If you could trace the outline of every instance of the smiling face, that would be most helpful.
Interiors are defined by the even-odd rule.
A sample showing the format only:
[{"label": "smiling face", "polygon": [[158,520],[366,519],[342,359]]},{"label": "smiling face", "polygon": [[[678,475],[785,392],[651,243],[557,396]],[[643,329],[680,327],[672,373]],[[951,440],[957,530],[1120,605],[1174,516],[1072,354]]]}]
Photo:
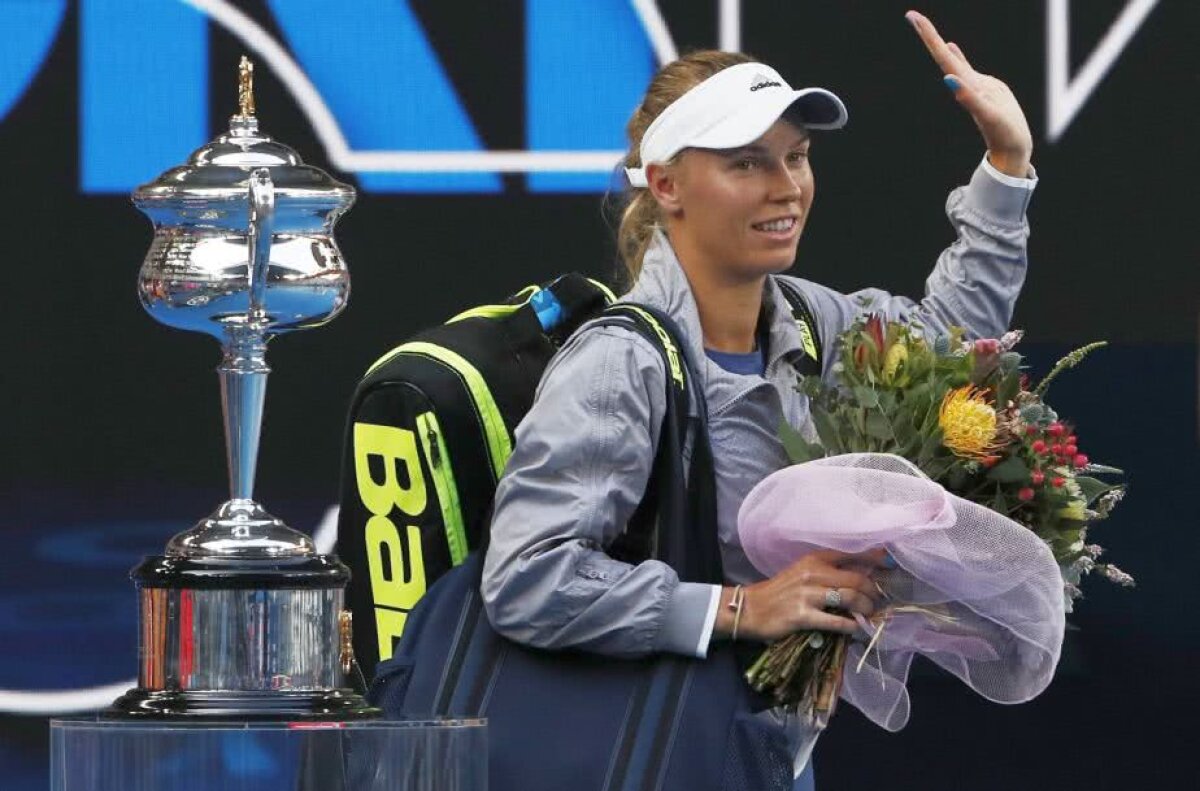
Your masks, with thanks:
[{"label": "smiling face", "polygon": [[673,164],[649,168],[648,180],[664,214],[667,233],[681,261],[690,267],[702,267],[711,275],[730,281],[744,281],[787,270],[795,260],[799,238],[813,201],[814,181],[809,159],[810,140],[805,129],[780,118],[764,135],[745,147],[724,150],[686,149]]}]

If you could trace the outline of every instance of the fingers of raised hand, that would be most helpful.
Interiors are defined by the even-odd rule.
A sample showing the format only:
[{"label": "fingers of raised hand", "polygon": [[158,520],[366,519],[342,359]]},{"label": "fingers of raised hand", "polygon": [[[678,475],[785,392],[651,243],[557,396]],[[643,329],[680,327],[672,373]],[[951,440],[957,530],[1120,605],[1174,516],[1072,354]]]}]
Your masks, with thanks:
[{"label": "fingers of raised hand", "polygon": [[976,73],[964,54],[955,42],[950,42],[946,45],[953,55],[957,62],[956,72],[962,75],[972,76]]},{"label": "fingers of raised hand", "polygon": [[931,21],[923,15],[915,11],[908,11],[905,16],[912,25],[932,57],[945,74],[954,72],[961,66],[955,54],[942,38]]}]

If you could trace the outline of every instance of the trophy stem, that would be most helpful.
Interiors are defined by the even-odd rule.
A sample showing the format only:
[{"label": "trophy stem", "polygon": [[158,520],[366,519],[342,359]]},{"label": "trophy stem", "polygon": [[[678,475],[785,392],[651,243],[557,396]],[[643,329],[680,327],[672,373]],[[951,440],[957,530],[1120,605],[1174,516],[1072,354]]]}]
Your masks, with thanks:
[{"label": "trophy stem", "polygon": [[252,500],[269,368],[265,360],[266,340],[261,329],[241,324],[230,328],[223,348],[224,358],[217,370],[220,378],[226,441],[228,470],[231,500]]}]

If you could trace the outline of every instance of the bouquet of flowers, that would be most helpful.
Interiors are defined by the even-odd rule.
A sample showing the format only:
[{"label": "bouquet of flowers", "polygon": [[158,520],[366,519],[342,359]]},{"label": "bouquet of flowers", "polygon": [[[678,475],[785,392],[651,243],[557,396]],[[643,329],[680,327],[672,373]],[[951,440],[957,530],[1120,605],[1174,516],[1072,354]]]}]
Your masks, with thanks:
[{"label": "bouquet of flowers", "polygon": [[[808,551],[820,548],[856,551],[883,544],[900,567],[876,576],[885,602],[870,619],[858,618],[869,642],[817,631],[796,634],[772,644],[746,674],[751,684],[822,728],[840,695],[884,727],[895,730],[907,721],[908,702],[904,684],[912,654],[924,654],[991,699],[1009,702],[1031,699],[1049,683],[1061,644],[1063,614],[1080,595],[1080,578],[1094,571],[1119,584],[1132,585],[1132,577],[1099,558],[1103,549],[1087,540],[1088,527],[1107,516],[1124,495],[1124,487],[1096,478],[1122,471],[1093,462],[1082,450],[1075,429],[1043,400],[1052,380],[1105,343],[1088,344],[1066,356],[1033,388],[1015,349],[1022,333],[1012,331],[1001,338],[965,342],[959,329],[930,342],[918,324],[889,322],[875,316],[862,318],[840,337],[833,387],[817,377],[803,377],[798,387],[809,396],[815,437],[785,425],[780,432],[794,465],[766,479],[748,497],[739,516],[739,531],[749,558],[763,573],[773,574]],[[859,676],[868,664],[879,672],[875,691]]]}]

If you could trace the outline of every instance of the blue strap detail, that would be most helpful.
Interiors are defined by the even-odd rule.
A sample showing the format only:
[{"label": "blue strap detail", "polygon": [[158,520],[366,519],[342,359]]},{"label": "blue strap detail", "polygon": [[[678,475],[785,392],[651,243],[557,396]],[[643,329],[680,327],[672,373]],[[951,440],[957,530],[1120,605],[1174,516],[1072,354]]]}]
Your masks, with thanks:
[{"label": "blue strap detail", "polygon": [[540,289],[530,299],[530,304],[533,308],[544,331],[549,331],[559,324],[563,318],[563,308],[556,296],[548,289]]}]

